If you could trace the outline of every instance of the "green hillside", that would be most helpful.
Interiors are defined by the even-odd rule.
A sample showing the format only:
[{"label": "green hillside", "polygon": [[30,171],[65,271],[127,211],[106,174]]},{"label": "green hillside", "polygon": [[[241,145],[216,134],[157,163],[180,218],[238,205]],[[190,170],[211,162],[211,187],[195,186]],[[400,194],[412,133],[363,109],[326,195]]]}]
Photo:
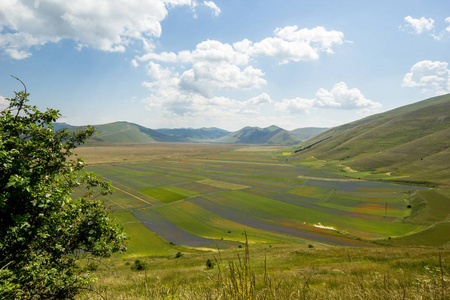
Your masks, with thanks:
[{"label": "green hillside", "polygon": [[331,161],[337,161],[341,164],[361,172],[387,173],[393,176],[402,178],[397,180],[418,182],[423,181],[441,184],[450,184],[450,154],[448,150],[450,143],[450,94],[436,97],[363,119],[331,129],[301,144],[299,148],[295,151],[297,156],[313,156],[317,159]]},{"label": "green hillside", "polygon": [[[98,133],[92,137],[84,144],[88,146],[94,145],[126,143],[142,143],[165,142],[177,142],[180,140],[175,137],[168,136],[151,129],[146,128],[136,124],[125,122],[116,122],[107,124],[93,126]],[[70,127],[69,130],[75,130],[81,127]]]},{"label": "green hillside", "polygon": [[230,134],[215,141],[225,143],[250,144],[256,144],[279,145],[292,145],[298,143],[300,140],[288,131],[285,130],[273,125],[267,128],[251,127],[246,127],[236,132]]},{"label": "green hillside", "polygon": [[291,135],[292,134],[302,141],[304,141],[314,137],[323,132],[324,132],[330,128],[307,127],[305,128],[300,128],[290,131]]},{"label": "green hillside", "polygon": [[169,129],[163,128],[165,129],[156,129],[156,131],[160,133],[178,138],[183,141],[187,142],[191,142],[210,141],[220,138],[229,134],[230,132],[222,129],[216,128],[201,128],[197,129],[191,128],[187,128]]}]

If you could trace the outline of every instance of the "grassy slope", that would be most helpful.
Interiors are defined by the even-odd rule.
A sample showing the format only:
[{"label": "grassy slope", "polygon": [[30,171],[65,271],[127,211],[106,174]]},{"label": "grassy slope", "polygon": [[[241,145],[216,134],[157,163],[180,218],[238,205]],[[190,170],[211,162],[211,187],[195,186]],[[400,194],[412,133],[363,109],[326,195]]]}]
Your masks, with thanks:
[{"label": "grassy slope", "polygon": [[227,135],[231,132],[217,128],[202,128],[196,129],[190,128],[168,129],[163,129],[158,129],[155,131],[171,136],[176,137],[182,140],[182,141],[193,142],[209,141],[217,139]]},{"label": "grassy slope", "polygon": [[396,175],[409,176],[408,181],[429,181],[442,184],[450,184],[450,154],[448,150],[450,133],[450,94],[433,98],[387,112],[369,117],[358,121],[334,128],[304,143],[302,147],[318,143],[310,148],[296,154],[300,156],[314,156],[319,159],[340,161],[344,164],[359,171],[382,172],[392,172]]},{"label": "grassy slope", "polygon": [[314,137],[328,130],[330,128],[322,128],[312,127],[309,127],[305,128],[300,128],[290,131],[290,133],[297,137],[299,139],[303,141]]},{"label": "grassy slope", "polygon": [[271,126],[266,128],[252,127],[246,127],[236,132],[230,134],[217,140],[218,142],[229,143],[254,144],[284,145],[291,145],[296,143],[300,140],[289,132],[281,128],[275,126]]},{"label": "grassy slope", "polygon": [[[98,133],[98,134],[91,137],[84,145],[91,146],[104,145],[128,143],[143,143],[166,142],[174,142],[179,141],[177,138],[168,136],[153,130],[134,124],[126,122],[116,122],[107,124],[93,126]],[[75,130],[83,127],[70,127],[69,130]]]}]

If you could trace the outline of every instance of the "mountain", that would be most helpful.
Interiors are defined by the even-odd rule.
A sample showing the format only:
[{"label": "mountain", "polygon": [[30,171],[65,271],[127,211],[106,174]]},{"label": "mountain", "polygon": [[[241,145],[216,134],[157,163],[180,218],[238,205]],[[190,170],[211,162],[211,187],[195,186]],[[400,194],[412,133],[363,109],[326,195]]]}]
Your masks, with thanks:
[{"label": "mountain", "polygon": [[251,144],[283,145],[292,145],[298,143],[300,140],[288,131],[273,125],[267,128],[251,127],[245,127],[238,131],[232,133],[217,140],[217,142],[228,143]]},{"label": "mountain", "polygon": [[313,156],[318,159],[340,161],[344,165],[359,171],[368,171],[378,173],[388,173],[398,176],[405,176],[405,181],[425,181],[443,184],[450,184],[450,94],[447,94],[402,107],[383,113],[374,115],[357,121],[333,128],[301,144],[299,148],[295,151],[297,156]]},{"label": "mountain", "polygon": [[[164,142],[181,142],[181,140],[175,137],[169,136],[148,128],[136,124],[125,122],[115,122],[107,124],[93,126],[98,133],[97,135],[93,135],[90,139],[86,141],[84,145],[88,146],[97,145],[102,145],[122,143],[141,143]],[[84,126],[74,127],[69,127],[70,132],[78,129],[85,128]]]},{"label": "mountain", "polygon": [[161,129],[156,129],[157,132],[170,136],[175,137],[183,141],[188,142],[192,142],[211,141],[222,137],[231,133],[225,130],[212,127],[214,128],[202,128],[196,129],[190,128],[168,129],[165,128]]},{"label": "mountain", "polygon": [[307,127],[305,128],[300,128],[290,131],[291,135],[292,134],[302,141],[308,140],[309,139],[329,129],[329,128],[308,127]]}]

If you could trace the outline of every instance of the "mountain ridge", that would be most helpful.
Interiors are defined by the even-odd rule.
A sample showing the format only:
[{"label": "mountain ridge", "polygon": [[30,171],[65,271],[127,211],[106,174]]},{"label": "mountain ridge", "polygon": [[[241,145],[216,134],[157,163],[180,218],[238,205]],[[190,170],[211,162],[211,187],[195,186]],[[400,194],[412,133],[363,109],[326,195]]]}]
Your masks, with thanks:
[{"label": "mountain ridge", "polygon": [[406,181],[418,181],[423,179],[437,183],[450,183],[450,150],[450,94],[431,98],[386,112],[375,115],[330,129],[300,144],[299,148],[294,151],[296,156],[313,156],[318,159],[329,161],[340,161],[344,165],[361,172],[386,173],[404,177]]}]

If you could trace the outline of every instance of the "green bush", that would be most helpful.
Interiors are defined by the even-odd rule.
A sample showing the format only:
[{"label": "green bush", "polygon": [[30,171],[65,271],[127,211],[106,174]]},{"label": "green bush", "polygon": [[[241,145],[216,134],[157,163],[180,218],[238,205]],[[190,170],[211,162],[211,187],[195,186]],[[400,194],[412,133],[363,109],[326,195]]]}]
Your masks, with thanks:
[{"label": "green bush", "polygon": [[144,270],[148,269],[147,268],[147,263],[138,259],[136,259],[133,266],[130,268],[133,270],[139,271]]}]

